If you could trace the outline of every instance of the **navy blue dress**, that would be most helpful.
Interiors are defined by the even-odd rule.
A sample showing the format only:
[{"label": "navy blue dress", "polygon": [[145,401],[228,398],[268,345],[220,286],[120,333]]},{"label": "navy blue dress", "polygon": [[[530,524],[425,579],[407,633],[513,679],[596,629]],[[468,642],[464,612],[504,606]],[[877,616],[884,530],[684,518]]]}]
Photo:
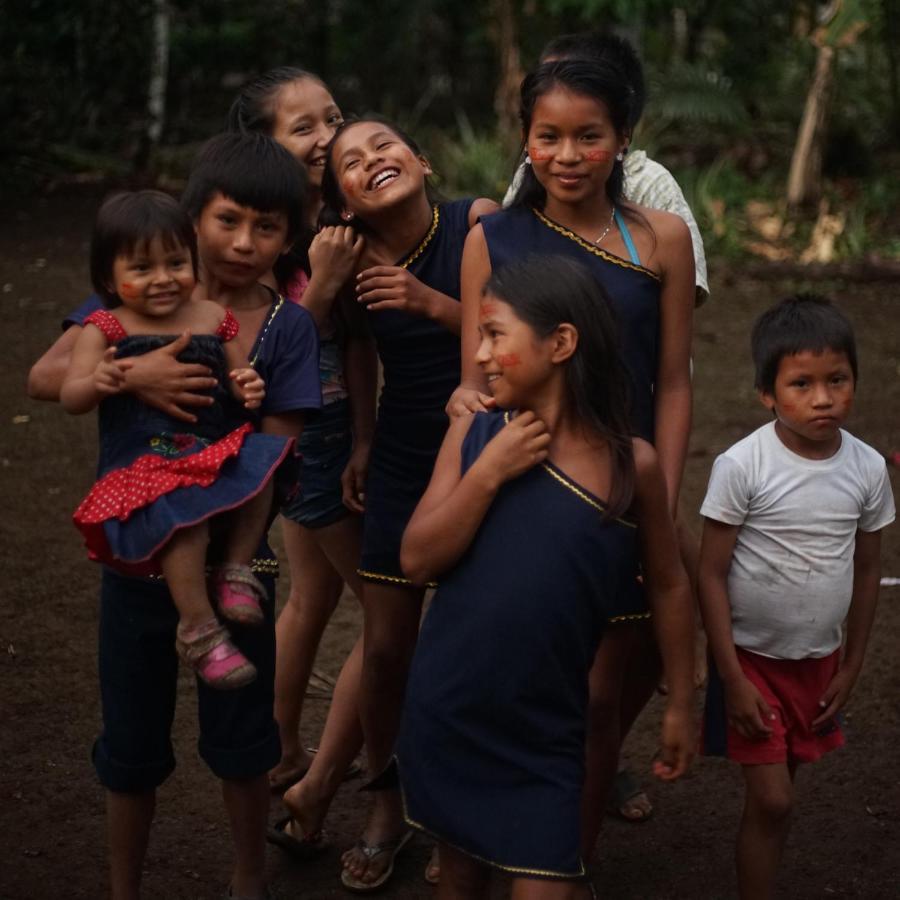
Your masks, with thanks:
[{"label": "navy blue dress", "polygon": [[[603,630],[610,621],[645,617],[639,595],[622,589],[633,580],[637,557],[636,528],[626,521],[602,519],[603,502],[547,462],[502,486],[464,557],[442,580],[422,627],[410,673],[396,757],[407,822],[482,861],[523,876],[573,878],[585,872],[579,852],[588,674]],[[477,413],[462,446],[462,472],[466,471],[508,419],[508,412]]]},{"label": "navy blue dress", "polygon": [[[383,368],[384,378],[366,488],[366,505],[360,574],[365,580],[409,585],[399,565],[399,551],[403,531],[427,486],[449,422],[444,407],[460,381],[460,336],[428,319],[397,310],[377,310],[368,315]],[[406,268],[424,284],[458,301],[460,294],[460,266],[472,199],[466,199],[437,205],[437,228]]]},{"label": "navy blue dress", "polygon": [[[237,324],[229,312],[216,335],[194,335],[178,360],[207,365],[219,383],[210,393],[215,403],[198,409],[196,423],[185,423],[141,402],[136,396],[125,392],[104,399],[99,408],[100,453],[97,482],[75,513],[75,522],[84,535],[90,557],[130,575],[159,574],[158,554],[175,532],[242,505],[266,486],[294,446],[293,439],[255,432],[230,394],[222,341],[231,339],[237,332]],[[109,311],[97,311],[85,320],[100,328],[120,358],[144,354],[172,342],[174,336],[126,335],[117,319]],[[275,402],[280,387],[275,378]]]},{"label": "navy blue dress", "polygon": [[660,314],[660,279],[651,270],[602,250],[534,209],[518,206],[480,218],[493,270],[530,255],[562,255],[584,264],[606,290],[618,322],[622,357],[631,379],[631,417],[634,434],[652,443],[654,439],[654,409],[653,392],[658,366]]}]

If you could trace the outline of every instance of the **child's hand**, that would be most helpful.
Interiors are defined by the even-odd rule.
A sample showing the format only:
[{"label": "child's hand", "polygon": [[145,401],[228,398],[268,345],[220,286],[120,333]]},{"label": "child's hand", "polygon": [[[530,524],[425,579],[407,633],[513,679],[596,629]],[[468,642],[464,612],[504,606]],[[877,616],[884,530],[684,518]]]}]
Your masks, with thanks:
[{"label": "child's hand", "polygon": [[828,686],[819,702],[819,706],[822,711],[812,722],[813,731],[828,723],[831,718],[843,707],[849,697],[856,680],[857,675],[844,668],[840,668]]},{"label": "child's hand", "polygon": [[308,255],[312,278],[323,279],[330,293],[336,293],[347,281],[355,267],[364,246],[364,239],[356,234],[352,228],[344,226],[324,227],[314,236],[308,251]]},{"label": "child's hand", "polygon": [[695,754],[696,740],[693,718],[689,707],[672,708],[668,705],[663,715],[661,739],[661,744],[658,758],[653,762],[652,771],[655,776],[664,781],[673,781],[685,774]]},{"label": "child's hand", "polygon": [[745,676],[736,681],[725,685],[728,720],[742,736],[750,740],[764,740],[772,734],[771,722],[775,719],[775,715],[758,690]]},{"label": "child's hand", "polygon": [[364,513],[365,490],[370,448],[368,444],[355,445],[347,464],[341,476],[342,496],[342,501],[345,506],[356,513]]},{"label": "child's hand", "polygon": [[248,409],[254,409],[260,406],[265,396],[265,382],[253,368],[248,367],[232,370],[229,374],[235,385],[238,393],[244,402],[244,406]]},{"label": "child's hand", "polygon": [[460,386],[455,389],[444,409],[449,418],[459,418],[482,411],[486,412],[495,407],[496,402],[493,397],[476,390]]},{"label": "child's hand", "polygon": [[546,459],[551,438],[545,424],[531,411],[525,411],[518,415],[503,427],[488,443],[480,458],[484,463],[500,476],[501,482],[512,480]]},{"label": "child's hand", "polygon": [[358,301],[365,304],[369,310],[398,309],[420,317],[429,317],[436,292],[424,284],[406,269],[395,266],[373,266],[357,274],[356,292]]},{"label": "child's hand", "polygon": [[110,346],[105,351],[94,372],[94,385],[98,394],[102,396],[110,396],[118,393],[125,387],[125,374],[132,364],[132,359],[123,359],[119,360],[115,359],[116,346]]}]

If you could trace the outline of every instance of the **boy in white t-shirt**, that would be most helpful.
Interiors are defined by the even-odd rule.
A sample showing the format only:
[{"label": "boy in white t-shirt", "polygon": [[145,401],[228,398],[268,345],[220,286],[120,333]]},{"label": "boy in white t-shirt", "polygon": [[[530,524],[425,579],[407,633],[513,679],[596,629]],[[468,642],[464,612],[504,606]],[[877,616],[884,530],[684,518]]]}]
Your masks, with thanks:
[{"label": "boy in white t-shirt", "polygon": [[[787,299],[761,315],[754,327],[751,340],[759,397],[775,418],[716,458],[701,511],[705,518],[700,567],[701,608],[716,672],[711,672],[704,728],[705,752],[720,752],[742,764],[746,791],[736,855],[740,898],[772,897],[793,800],[793,780],[798,762],[811,762],[844,743],[836,715],[846,701],[860,672],[874,615],[880,576],[880,531],[895,518],[894,504],[884,457],[840,427],[852,410],[857,374],[856,342],[848,319],[827,300],[807,295]],[[841,659],[842,624],[846,618],[846,645]]]}]

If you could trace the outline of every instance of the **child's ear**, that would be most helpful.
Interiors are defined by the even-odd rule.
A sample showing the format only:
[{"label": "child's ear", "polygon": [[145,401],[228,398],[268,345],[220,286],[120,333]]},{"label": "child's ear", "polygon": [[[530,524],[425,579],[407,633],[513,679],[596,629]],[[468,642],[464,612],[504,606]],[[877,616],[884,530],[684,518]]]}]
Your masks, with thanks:
[{"label": "child's ear", "polygon": [[551,355],[551,361],[558,364],[568,360],[574,353],[577,347],[579,337],[578,332],[574,325],[567,323],[561,323],[557,328],[553,336],[553,345]]},{"label": "child's ear", "polygon": [[433,174],[433,170],[428,159],[424,156],[420,155],[418,158],[422,166],[426,176],[429,176]]},{"label": "child's ear", "polygon": [[758,389],[758,396],[762,404],[768,409],[774,413],[776,401],[773,393],[768,392],[764,389]]}]

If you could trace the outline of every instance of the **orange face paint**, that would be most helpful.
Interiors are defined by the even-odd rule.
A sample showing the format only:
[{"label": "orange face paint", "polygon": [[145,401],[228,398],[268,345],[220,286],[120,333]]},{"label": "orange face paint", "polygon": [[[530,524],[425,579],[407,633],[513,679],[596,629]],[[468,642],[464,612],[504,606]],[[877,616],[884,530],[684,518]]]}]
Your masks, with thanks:
[{"label": "orange face paint", "polygon": [[532,161],[546,161],[551,159],[553,155],[552,152],[544,151],[538,148],[529,148],[528,154]]},{"label": "orange face paint", "polygon": [[499,365],[504,368],[509,368],[517,366],[521,364],[521,359],[517,354],[513,353],[501,354],[496,357],[496,360]]},{"label": "orange face paint", "polygon": [[124,282],[119,285],[119,293],[123,296],[130,298],[136,296],[137,292],[135,288],[131,283]]},{"label": "orange face paint", "polygon": [[606,162],[613,156],[612,152],[604,149],[596,149],[594,150],[586,151],[584,157],[587,161],[596,162]]}]

